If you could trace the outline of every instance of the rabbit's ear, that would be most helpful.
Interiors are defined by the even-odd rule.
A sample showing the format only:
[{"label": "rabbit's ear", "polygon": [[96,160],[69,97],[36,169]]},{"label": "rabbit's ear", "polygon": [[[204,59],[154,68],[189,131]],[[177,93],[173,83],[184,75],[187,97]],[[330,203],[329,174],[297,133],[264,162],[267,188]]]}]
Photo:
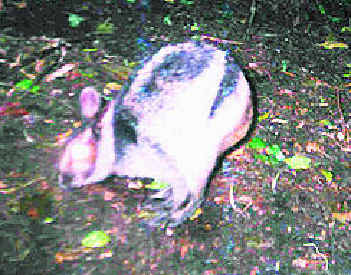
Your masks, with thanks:
[{"label": "rabbit's ear", "polygon": [[100,97],[98,93],[95,89],[95,88],[90,86],[83,89],[80,96],[80,104],[82,116],[83,118],[87,118],[89,119],[94,118],[99,109],[100,103]]}]

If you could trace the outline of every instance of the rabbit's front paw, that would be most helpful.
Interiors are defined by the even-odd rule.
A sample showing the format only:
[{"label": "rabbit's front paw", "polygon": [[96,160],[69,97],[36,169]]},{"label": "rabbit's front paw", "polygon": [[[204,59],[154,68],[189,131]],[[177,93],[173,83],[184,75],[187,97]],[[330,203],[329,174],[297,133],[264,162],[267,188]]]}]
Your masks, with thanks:
[{"label": "rabbit's front paw", "polygon": [[146,221],[149,226],[156,227],[161,225],[165,225],[168,227],[175,227],[179,225],[188,218],[191,217],[196,208],[200,205],[201,201],[199,200],[195,200],[193,196],[189,193],[181,200],[174,201],[173,191],[171,187],[163,189],[153,195],[146,201],[145,205],[145,209],[154,212],[153,218]]}]

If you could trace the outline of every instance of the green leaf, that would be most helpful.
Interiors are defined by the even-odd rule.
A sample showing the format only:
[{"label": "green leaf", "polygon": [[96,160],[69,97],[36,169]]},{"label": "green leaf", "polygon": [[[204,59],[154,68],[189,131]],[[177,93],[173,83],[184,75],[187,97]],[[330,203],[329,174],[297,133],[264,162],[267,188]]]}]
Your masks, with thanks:
[{"label": "green leaf", "polygon": [[281,161],[285,159],[285,157],[280,148],[278,145],[272,145],[267,148],[267,153],[275,157],[276,159]]},{"label": "green leaf", "polygon": [[72,27],[77,27],[84,19],[85,18],[78,16],[80,15],[75,14],[71,14],[70,12],[69,17],[69,25]]},{"label": "green leaf", "polygon": [[326,181],[330,183],[331,182],[332,182],[333,175],[332,172],[322,169],[321,172],[321,174],[325,177]]},{"label": "green leaf", "polygon": [[113,30],[115,25],[112,23],[108,23],[109,19],[107,20],[103,23],[99,24],[97,27],[96,32],[100,34],[109,34],[113,33]]},{"label": "green leaf", "polygon": [[45,224],[50,224],[54,222],[54,219],[51,217],[46,217],[43,222]]},{"label": "green leaf", "polygon": [[348,27],[343,27],[341,30],[341,32],[347,32],[345,31],[351,32],[351,27],[347,26]]},{"label": "green leaf", "polygon": [[263,149],[267,147],[267,144],[261,139],[257,137],[254,137],[248,144],[249,148],[256,149]]},{"label": "green leaf", "polygon": [[341,18],[335,17],[330,17],[330,20],[335,23],[337,23],[341,21]]},{"label": "green leaf", "polygon": [[282,72],[286,72],[287,70],[287,61],[286,60],[282,60]]},{"label": "green leaf", "polygon": [[194,1],[186,0],[180,0],[180,3],[183,4],[187,5],[191,5],[195,2]]},{"label": "green leaf", "polygon": [[196,22],[190,27],[191,31],[195,31],[200,30],[200,27]]},{"label": "green leaf", "polygon": [[30,91],[32,93],[38,95],[39,94],[40,86],[36,85],[32,87]]},{"label": "green leaf", "polygon": [[145,188],[152,189],[152,190],[156,190],[163,189],[169,187],[169,184],[166,183],[153,181],[151,184],[149,184],[145,185]]},{"label": "green leaf", "polygon": [[321,126],[329,126],[333,124],[328,120],[323,119],[325,120],[320,120],[319,122]]},{"label": "green leaf", "polygon": [[101,231],[93,231],[89,233],[86,236],[82,241],[82,245],[85,247],[90,247],[92,248],[97,247],[101,247],[105,246],[109,241],[110,243],[110,238],[105,232]]},{"label": "green leaf", "polygon": [[290,158],[284,160],[288,165],[290,169],[296,169],[294,170],[301,169],[306,169],[310,168],[311,160],[310,158],[301,155],[297,155]]},{"label": "green leaf", "polygon": [[318,7],[320,11],[320,13],[324,15],[325,14],[326,14],[324,7],[320,4],[319,3]]},{"label": "green leaf", "polygon": [[21,90],[27,90],[32,86],[33,82],[33,81],[29,79],[25,79],[21,81],[16,84],[16,88],[20,89]]},{"label": "green leaf", "polygon": [[170,26],[171,24],[172,26],[172,24],[171,20],[169,16],[165,16],[163,22],[164,20],[164,23]]}]

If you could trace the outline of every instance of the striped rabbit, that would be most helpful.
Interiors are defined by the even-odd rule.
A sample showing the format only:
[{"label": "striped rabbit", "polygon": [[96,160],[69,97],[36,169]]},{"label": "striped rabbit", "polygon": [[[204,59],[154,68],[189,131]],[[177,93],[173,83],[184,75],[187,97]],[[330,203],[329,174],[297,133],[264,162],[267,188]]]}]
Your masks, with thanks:
[{"label": "striped rabbit", "polygon": [[156,181],[169,184],[169,188],[163,189],[149,198],[147,207],[151,207],[159,214],[148,222],[153,225],[166,223],[170,226],[177,226],[192,214],[201,201],[206,184],[219,156],[245,136],[251,124],[253,112],[250,88],[240,68],[226,52],[208,44],[196,42],[186,42],[178,44],[171,44],[161,48],[157,53],[146,59],[135,71],[129,84],[125,86],[124,94],[108,102],[107,106],[99,113],[100,97],[94,87],[85,87],[80,96],[80,104],[84,128],[80,132],[68,140],[59,160],[59,181],[67,183],[74,187],[78,187],[99,182],[111,175],[127,176],[131,178],[150,178]]}]

